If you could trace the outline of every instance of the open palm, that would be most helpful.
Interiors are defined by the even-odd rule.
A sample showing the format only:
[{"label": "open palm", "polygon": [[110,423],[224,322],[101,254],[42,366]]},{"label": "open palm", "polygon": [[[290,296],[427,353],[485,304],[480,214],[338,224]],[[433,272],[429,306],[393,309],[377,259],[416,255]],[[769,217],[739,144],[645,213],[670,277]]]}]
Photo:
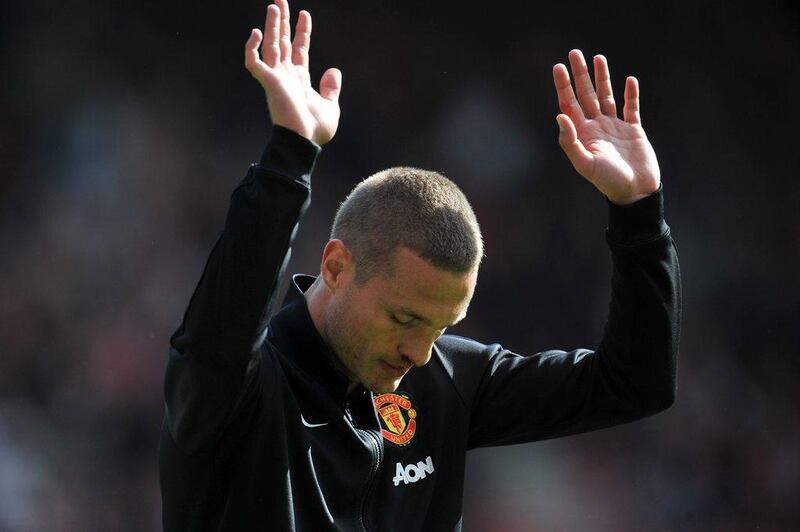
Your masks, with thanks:
[{"label": "open palm", "polygon": [[594,57],[596,93],[581,50],[572,50],[569,55],[570,65],[575,78],[575,93],[566,66],[560,63],[554,66],[553,75],[562,114],[557,117],[560,130],[559,143],[578,172],[588,180],[613,202],[622,205],[632,203],[658,190],[660,183],[660,172],[654,151],[641,125],[639,110],[639,92],[638,81],[633,76],[626,79],[623,121],[618,118],[606,59],[600,55]]},{"label": "open palm", "polygon": [[245,66],[254,78],[258,80],[264,89],[273,123],[288,128],[321,145],[331,140],[337,130],[340,114],[338,99],[341,88],[341,72],[334,68],[328,69],[321,78],[319,93],[311,87],[308,65],[312,24],[310,15],[306,10],[299,13],[293,43],[290,34],[290,12],[287,0],[277,0],[275,4],[268,5],[263,38],[260,30],[254,28],[245,46]]}]

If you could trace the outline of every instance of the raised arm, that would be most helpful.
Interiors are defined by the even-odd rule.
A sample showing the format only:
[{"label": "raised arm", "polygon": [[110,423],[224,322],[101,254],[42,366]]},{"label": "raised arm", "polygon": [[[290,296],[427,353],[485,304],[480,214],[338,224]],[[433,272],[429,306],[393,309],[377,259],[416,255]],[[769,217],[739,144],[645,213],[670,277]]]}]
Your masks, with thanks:
[{"label": "raised arm", "polygon": [[623,423],[663,410],[674,401],[676,362],[680,332],[681,300],[680,274],[676,250],[663,216],[663,201],[658,164],[639,120],[638,82],[631,76],[626,81],[624,120],[617,118],[606,60],[601,56],[594,57],[596,92],[581,52],[575,49],[568,54],[575,79],[577,99],[564,64],[555,65],[553,73],[562,113],[557,118],[561,131],[558,140],[575,168],[609,199],[609,223],[606,235],[613,259],[609,313],[602,340],[596,349],[552,350],[525,356],[500,348],[462,341],[460,351],[474,354],[475,372],[455,384],[461,386],[471,411],[470,447],[517,443],[566,435]]},{"label": "raised arm", "polygon": [[338,98],[341,76],[337,70],[331,69],[323,76],[321,94],[313,90],[308,79],[308,53],[311,31],[311,18],[307,12],[300,13],[293,45],[289,39],[289,8],[286,0],[279,0],[278,4],[268,6],[264,40],[260,31],[253,30],[245,46],[245,64],[265,90],[274,128],[260,163],[251,166],[246,176],[232,194],[224,228],[208,259],[205,269],[178,329],[172,337],[165,383],[166,425],[170,436],[180,449],[193,452],[214,444],[236,422],[238,414],[263,386],[268,386],[272,368],[260,355],[263,333],[271,313],[299,220],[308,204],[310,191],[310,175],[321,144],[330,140],[335,133],[339,117]]}]

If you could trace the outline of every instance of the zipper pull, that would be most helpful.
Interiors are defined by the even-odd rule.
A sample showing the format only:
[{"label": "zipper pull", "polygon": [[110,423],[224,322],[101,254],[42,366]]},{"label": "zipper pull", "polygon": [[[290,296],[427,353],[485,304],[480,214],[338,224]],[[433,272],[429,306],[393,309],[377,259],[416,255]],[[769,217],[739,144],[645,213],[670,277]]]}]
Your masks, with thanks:
[{"label": "zipper pull", "polygon": [[356,425],[353,416],[351,412],[351,406],[349,401],[344,403],[344,409],[345,415],[349,422],[355,427]]}]

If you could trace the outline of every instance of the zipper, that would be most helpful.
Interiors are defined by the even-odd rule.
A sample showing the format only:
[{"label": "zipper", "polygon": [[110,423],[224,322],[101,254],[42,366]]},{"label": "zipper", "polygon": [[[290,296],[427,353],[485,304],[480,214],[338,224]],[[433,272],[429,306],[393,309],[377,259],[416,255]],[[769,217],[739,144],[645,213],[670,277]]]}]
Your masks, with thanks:
[{"label": "zipper", "polygon": [[[382,437],[380,431],[380,425],[378,425],[378,432],[372,430],[359,428],[351,411],[352,403],[347,399],[344,404],[345,415],[353,428],[362,440],[367,442],[372,459],[372,463],[362,497],[359,512],[359,521],[362,532],[368,532],[367,524],[366,511],[368,501],[373,489],[375,481],[381,468],[383,460],[381,448],[381,443]],[[370,393],[369,398],[370,406],[374,405]],[[373,407],[373,416],[376,415]]]},{"label": "zipper", "polygon": [[372,466],[365,491],[362,500],[359,518],[363,532],[367,532],[366,519],[366,510],[367,502],[372,491],[377,474],[380,469],[382,463],[382,459],[380,445],[380,440],[376,441],[376,437],[372,431],[357,429],[362,431],[366,435],[370,445],[370,450],[373,451],[372,455],[375,459]]}]

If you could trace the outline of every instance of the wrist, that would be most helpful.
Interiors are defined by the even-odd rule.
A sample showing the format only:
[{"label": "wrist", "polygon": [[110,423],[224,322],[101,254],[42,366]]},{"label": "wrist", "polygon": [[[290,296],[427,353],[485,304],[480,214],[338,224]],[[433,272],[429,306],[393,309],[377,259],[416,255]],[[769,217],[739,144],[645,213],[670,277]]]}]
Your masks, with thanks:
[{"label": "wrist", "polygon": [[298,180],[306,184],[310,184],[310,177],[317,157],[321,150],[320,146],[293,130],[280,125],[274,124],[270,137],[265,148],[260,162],[258,166],[261,169],[271,173],[281,175],[289,179]]},{"label": "wrist", "polygon": [[625,206],[630,205],[650,196],[657,192],[661,189],[660,179],[656,179],[644,187],[638,187],[635,191],[624,194],[611,195],[611,194],[606,195],[608,201],[617,206]]},{"label": "wrist", "polygon": [[663,190],[660,185],[656,191],[632,203],[625,205],[619,205],[609,200],[609,222],[607,232],[609,241],[616,244],[626,246],[636,245],[656,239],[669,232],[664,217],[664,209]]}]

